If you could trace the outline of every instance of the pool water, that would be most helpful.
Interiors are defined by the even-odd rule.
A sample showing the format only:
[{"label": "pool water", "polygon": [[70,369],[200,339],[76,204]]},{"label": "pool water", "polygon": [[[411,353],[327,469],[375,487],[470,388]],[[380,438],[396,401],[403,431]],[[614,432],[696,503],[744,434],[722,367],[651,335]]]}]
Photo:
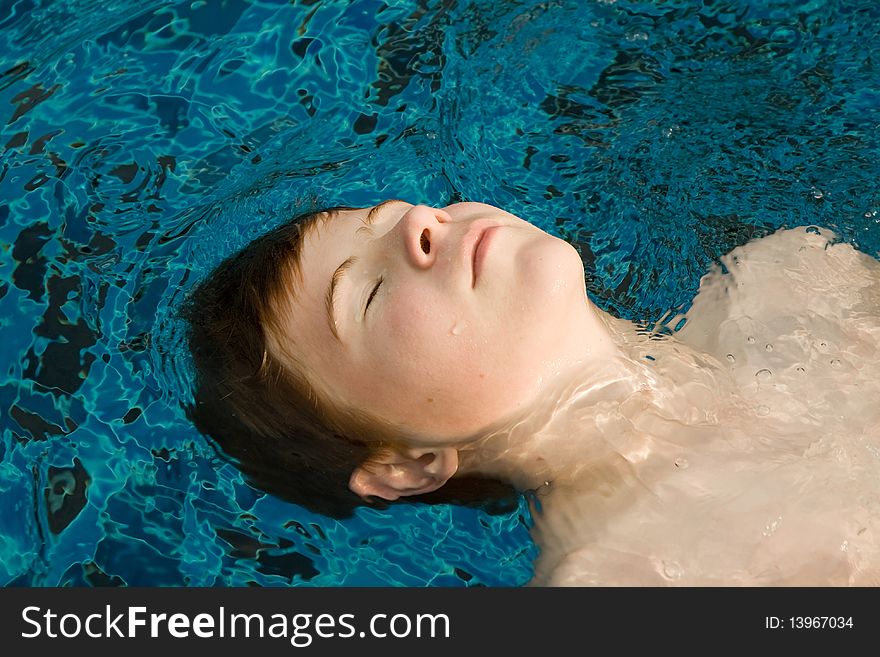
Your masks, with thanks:
[{"label": "pool water", "polygon": [[225,256],[293,214],[313,206],[368,205],[392,197],[439,206],[467,199],[497,205],[573,242],[585,260],[591,298],[615,315],[648,323],[686,309],[709,265],[736,246],[785,226],[819,224],[873,257],[880,253],[880,8],[871,0],[725,2],[596,0],[572,2],[346,1],[96,2],[92,0],[0,1],[0,145],[0,282],[2,378],[0,382],[0,582],[6,585],[275,586],[293,585],[518,586],[530,580],[534,557],[527,503],[502,516],[453,506],[363,509],[348,521],[329,520],[251,489],[213,450],[184,417],[193,379],[175,310],[190,288]]}]

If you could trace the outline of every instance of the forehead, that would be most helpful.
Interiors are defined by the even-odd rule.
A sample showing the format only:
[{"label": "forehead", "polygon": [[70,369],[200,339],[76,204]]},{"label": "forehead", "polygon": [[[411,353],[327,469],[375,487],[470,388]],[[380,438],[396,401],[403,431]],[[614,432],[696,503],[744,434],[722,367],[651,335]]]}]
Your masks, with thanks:
[{"label": "forehead", "polygon": [[324,211],[304,229],[294,273],[299,284],[297,292],[301,293],[312,287],[318,282],[323,280],[325,287],[329,282],[329,277],[348,255],[351,249],[357,229],[363,225],[372,208],[345,208]]},{"label": "forehead", "polygon": [[370,219],[374,218],[383,203],[376,206],[361,208],[334,208],[320,212],[308,223],[304,224],[300,245],[295,258],[285,265],[284,282],[277,298],[279,337],[283,346],[302,345],[309,342],[313,348],[316,342],[333,338],[328,319],[329,288],[335,272],[352,254],[358,238],[357,233]]},{"label": "forehead", "polygon": [[374,206],[359,208],[335,208],[322,212],[305,228],[298,261],[299,269],[296,273],[302,281],[326,278],[328,269],[331,274],[349,255],[357,237],[358,231],[366,226],[372,226],[384,208],[404,202],[397,199],[389,199]]},{"label": "forehead", "polygon": [[336,208],[323,211],[317,214],[312,222],[306,225],[303,232],[303,251],[307,250],[315,245],[308,242],[320,241],[327,232],[337,232],[344,229],[358,218],[363,219],[371,209],[367,208]]},{"label": "forehead", "polygon": [[322,285],[326,288],[335,269],[349,256],[356,229],[361,226],[370,208],[343,208],[323,211],[304,227],[298,251],[288,270],[285,274],[290,280],[296,306],[301,306],[308,301]]}]

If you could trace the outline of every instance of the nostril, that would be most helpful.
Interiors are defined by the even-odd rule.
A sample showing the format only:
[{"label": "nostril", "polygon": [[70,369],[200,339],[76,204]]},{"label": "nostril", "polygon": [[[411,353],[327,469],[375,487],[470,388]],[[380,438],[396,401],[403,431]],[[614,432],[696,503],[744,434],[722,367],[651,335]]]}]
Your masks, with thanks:
[{"label": "nostril", "polygon": [[430,243],[427,236],[429,231],[425,230],[421,235],[420,240],[420,245],[425,254],[430,254]]}]

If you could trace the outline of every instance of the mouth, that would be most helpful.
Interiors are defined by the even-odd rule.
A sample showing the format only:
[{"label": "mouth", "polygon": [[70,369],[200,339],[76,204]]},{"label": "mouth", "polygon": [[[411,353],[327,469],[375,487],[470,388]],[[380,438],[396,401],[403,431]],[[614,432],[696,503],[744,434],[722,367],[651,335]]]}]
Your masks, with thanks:
[{"label": "mouth", "polygon": [[479,279],[488,250],[493,236],[499,226],[488,226],[479,231],[474,246],[472,254],[472,288],[476,286],[477,280]]}]

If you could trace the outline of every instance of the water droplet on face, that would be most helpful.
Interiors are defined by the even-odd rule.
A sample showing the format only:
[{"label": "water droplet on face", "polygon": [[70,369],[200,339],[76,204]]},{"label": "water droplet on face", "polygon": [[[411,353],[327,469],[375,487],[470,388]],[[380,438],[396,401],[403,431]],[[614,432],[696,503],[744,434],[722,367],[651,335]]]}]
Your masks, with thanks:
[{"label": "water droplet on face", "polygon": [[662,575],[668,579],[679,579],[683,573],[682,567],[676,561],[662,561]]},{"label": "water droplet on face", "polygon": [[796,368],[796,371],[800,373],[804,373],[805,372],[805,368],[800,366]]},{"label": "water droplet on face", "polygon": [[773,345],[769,343],[765,345],[765,350],[768,352],[772,352],[773,350]]},{"label": "water droplet on face", "polygon": [[688,459],[679,457],[674,462],[674,466],[677,468],[684,469],[688,468],[689,464]]},{"label": "water droplet on face", "polygon": [[831,367],[837,369],[841,367],[841,361],[838,359],[832,359],[830,362]]},{"label": "water droplet on face", "polygon": [[819,228],[815,226],[810,226],[806,228],[806,232],[812,234],[820,234]]},{"label": "water droplet on face", "polygon": [[747,339],[747,342],[751,344],[753,344],[757,341],[756,340],[753,336],[749,336]]},{"label": "water droplet on face", "polygon": [[462,334],[467,325],[465,321],[459,321],[454,324],[450,331],[451,334],[457,336]]},{"label": "water droplet on face", "polygon": [[764,405],[760,405],[757,409],[757,415],[762,417],[768,415],[770,411],[769,407],[768,407]]},{"label": "water droplet on face", "polygon": [[727,353],[726,358],[730,363],[735,363],[736,360],[734,355],[732,354],[728,354]]},{"label": "water droplet on face", "polygon": [[757,371],[755,376],[760,380],[768,380],[773,375],[769,369],[762,369]]}]

